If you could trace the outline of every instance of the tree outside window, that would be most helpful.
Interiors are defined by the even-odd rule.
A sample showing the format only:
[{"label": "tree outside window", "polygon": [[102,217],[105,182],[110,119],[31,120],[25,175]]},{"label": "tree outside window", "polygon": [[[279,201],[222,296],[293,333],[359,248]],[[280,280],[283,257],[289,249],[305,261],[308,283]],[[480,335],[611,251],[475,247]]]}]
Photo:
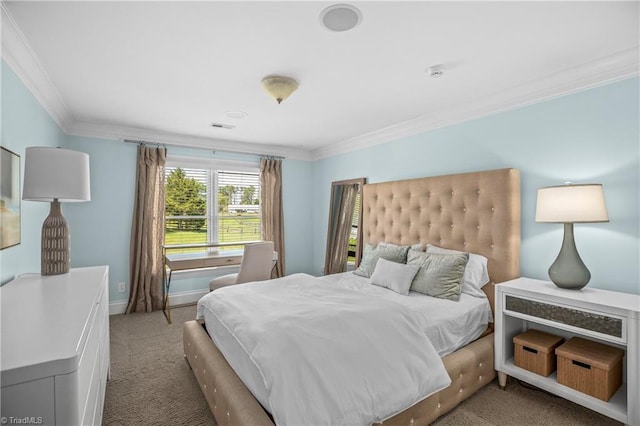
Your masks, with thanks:
[{"label": "tree outside window", "polygon": [[189,230],[194,231],[201,230],[205,224],[205,218],[183,218],[186,216],[206,216],[206,186],[192,177],[188,177],[182,168],[176,168],[170,172],[166,180],[165,209],[166,217],[179,217],[176,219],[167,219],[167,228],[173,228],[177,230]]}]

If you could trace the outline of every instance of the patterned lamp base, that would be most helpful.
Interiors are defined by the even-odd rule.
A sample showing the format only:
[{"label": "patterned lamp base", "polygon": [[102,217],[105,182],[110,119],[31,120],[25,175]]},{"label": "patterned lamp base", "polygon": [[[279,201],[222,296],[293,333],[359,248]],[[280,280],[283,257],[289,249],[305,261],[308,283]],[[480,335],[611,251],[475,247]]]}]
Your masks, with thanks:
[{"label": "patterned lamp base", "polygon": [[69,233],[66,219],[62,216],[61,207],[57,198],[51,203],[51,207],[49,215],[45,220],[42,227],[41,242],[41,275],[54,275],[69,273],[70,257]]}]

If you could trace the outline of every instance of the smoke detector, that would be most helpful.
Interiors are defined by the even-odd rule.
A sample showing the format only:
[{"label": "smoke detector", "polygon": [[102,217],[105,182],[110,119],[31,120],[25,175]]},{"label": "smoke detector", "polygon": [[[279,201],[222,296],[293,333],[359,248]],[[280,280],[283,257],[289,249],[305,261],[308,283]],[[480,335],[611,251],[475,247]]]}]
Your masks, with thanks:
[{"label": "smoke detector", "polygon": [[444,73],[444,66],[440,64],[438,65],[434,65],[429,67],[425,70],[429,75],[429,76],[433,78],[437,78],[441,77]]}]

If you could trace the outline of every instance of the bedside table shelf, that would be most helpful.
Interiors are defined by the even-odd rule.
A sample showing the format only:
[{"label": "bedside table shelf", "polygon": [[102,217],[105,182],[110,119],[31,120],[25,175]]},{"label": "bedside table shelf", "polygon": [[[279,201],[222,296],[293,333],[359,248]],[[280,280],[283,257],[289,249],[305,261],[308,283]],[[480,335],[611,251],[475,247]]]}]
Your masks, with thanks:
[{"label": "bedside table shelf", "polygon": [[514,365],[512,357],[504,364],[502,372],[513,377],[568,400],[591,409],[626,424],[627,420],[627,387],[625,382],[608,402],[603,401],[558,383],[556,380],[556,371],[546,378],[542,376],[521,368]]},{"label": "bedside table shelf", "polygon": [[[640,424],[640,406],[637,402],[640,396],[639,358],[640,348],[639,336],[640,328],[640,296],[595,289],[585,289],[578,291],[560,289],[551,282],[522,278],[496,285],[495,354],[495,367],[498,372],[501,386],[505,384],[507,375],[511,376],[617,420],[632,425]],[[558,383],[555,372],[545,377],[514,365],[514,352],[513,337],[529,329],[536,329],[568,338],[579,336],[624,349],[623,370],[623,384],[609,401],[604,401]]]}]

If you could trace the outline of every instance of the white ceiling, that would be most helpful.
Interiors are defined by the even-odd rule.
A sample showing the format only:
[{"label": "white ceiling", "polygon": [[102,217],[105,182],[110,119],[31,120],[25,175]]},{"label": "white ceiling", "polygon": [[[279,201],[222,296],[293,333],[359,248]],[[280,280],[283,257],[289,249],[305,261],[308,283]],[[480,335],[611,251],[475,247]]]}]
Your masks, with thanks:
[{"label": "white ceiling", "polygon": [[[382,2],[349,2],[360,9],[364,19],[354,31],[333,33],[320,26],[319,13],[334,2],[151,2],[28,2],[4,1],[3,6],[3,58],[17,71],[66,132],[83,135],[141,139],[252,152],[279,153],[298,158],[318,158],[422,131],[638,74],[639,2]],[[262,77],[278,73],[298,79],[300,89],[279,105],[259,87]],[[439,79],[429,78],[426,67],[443,63],[446,73]],[[226,111],[244,111],[249,117],[240,120],[225,117]],[[213,121],[237,126],[233,130],[211,128]]]}]

